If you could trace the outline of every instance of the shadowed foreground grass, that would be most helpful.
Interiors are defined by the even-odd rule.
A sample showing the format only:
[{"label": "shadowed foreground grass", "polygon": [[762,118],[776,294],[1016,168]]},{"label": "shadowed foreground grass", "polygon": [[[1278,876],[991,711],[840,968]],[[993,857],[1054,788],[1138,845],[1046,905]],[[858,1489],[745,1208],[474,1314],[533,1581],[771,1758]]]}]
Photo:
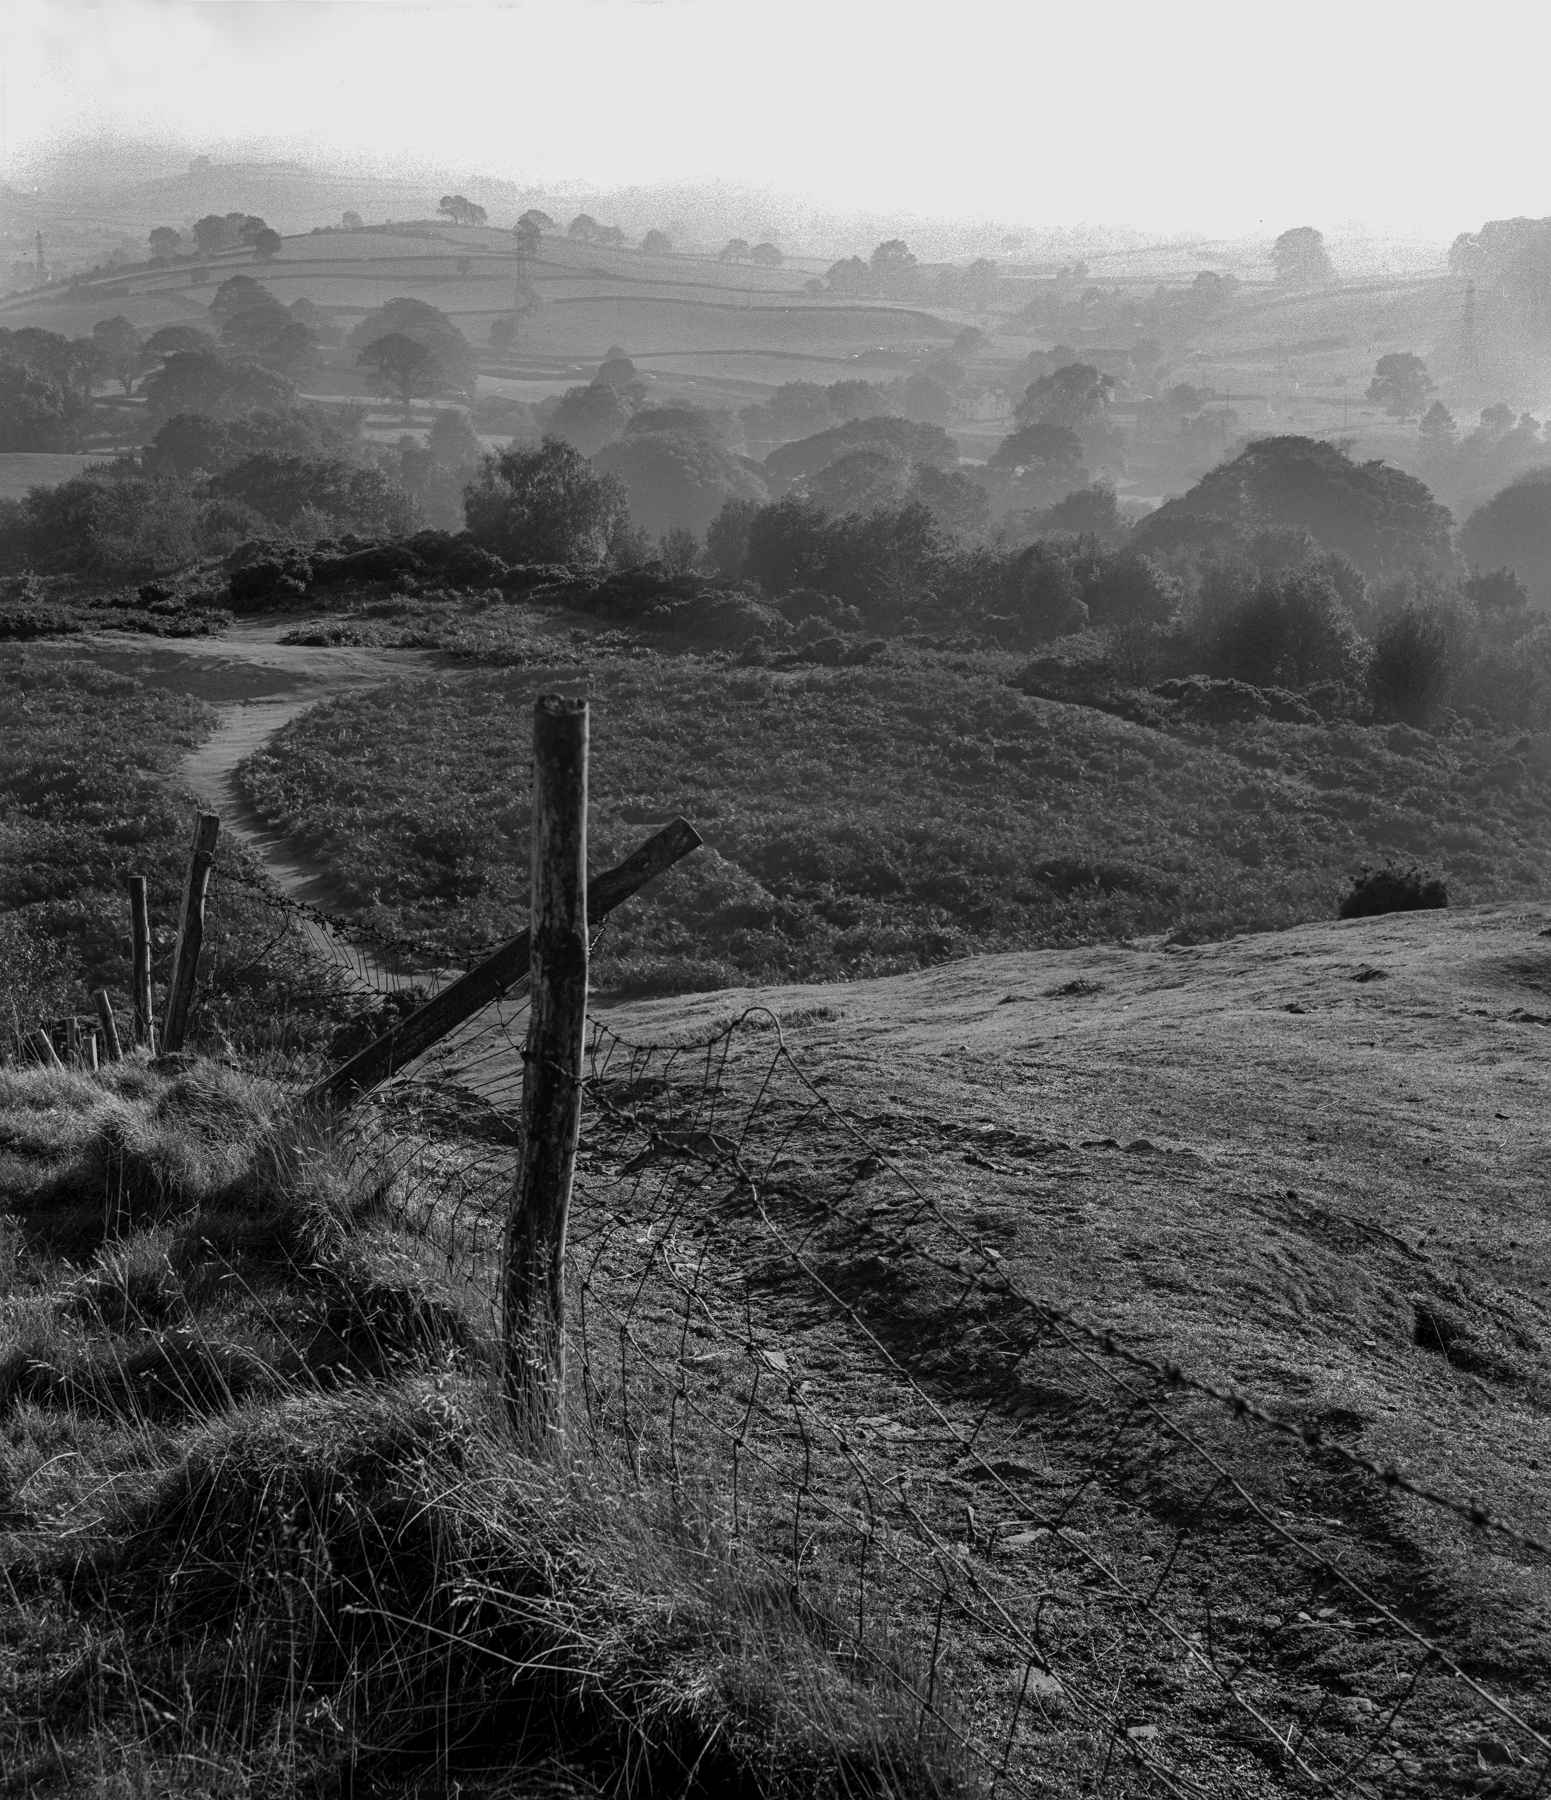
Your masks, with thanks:
[{"label": "shadowed foreground grass", "polygon": [[479,1300],[446,1284],[444,1267],[388,1225],[384,1190],[347,1177],[332,1145],[290,1118],[276,1089],[207,1062],[168,1076],[132,1060],[101,1075],[0,1071],[0,1580],[0,1792],[12,1794],[951,1794],[968,1789],[962,1771],[883,1665],[859,1669],[837,1652],[819,1609],[738,1568],[714,1524],[594,1448],[551,1470],[517,1456],[503,1430]]}]

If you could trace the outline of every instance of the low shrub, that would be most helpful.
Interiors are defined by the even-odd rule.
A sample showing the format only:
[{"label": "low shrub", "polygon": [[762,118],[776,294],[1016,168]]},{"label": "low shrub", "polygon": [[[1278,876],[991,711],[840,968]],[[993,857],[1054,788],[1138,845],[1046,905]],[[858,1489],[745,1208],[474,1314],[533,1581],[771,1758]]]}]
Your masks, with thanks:
[{"label": "low shrub", "polygon": [[1448,904],[1447,890],[1443,881],[1414,866],[1404,868],[1387,863],[1376,869],[1365,866],[1354,879],[1350,890],[1340,903],[1337,916],[1341,919],[1361,918],[1402,911],[1444,909]]}]

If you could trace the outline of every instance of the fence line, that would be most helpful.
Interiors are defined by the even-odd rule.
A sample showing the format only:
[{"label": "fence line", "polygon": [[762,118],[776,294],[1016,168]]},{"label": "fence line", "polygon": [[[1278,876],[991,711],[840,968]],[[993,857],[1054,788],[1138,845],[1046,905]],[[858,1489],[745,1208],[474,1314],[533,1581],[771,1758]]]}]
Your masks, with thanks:
[{"label": "fence line", "polygon": [[[590,1022],[571,1260],[578,1414],[595,1449],[713,1515],[734,1560],[789,1589],[827,1639],[974,1759],[994,1793],[1067,1779],[1104,1791],[1198,1795],[1434,1793],[1485,1779],[1516,1800],[1551,1786],[1551,1710],[1543,1693],[1492,1679],[1418,1612],[1392,1551],[1389,1509],[1401,1495],[1539,1573],[1551,1546],[1479,1497],[1458,1498],[1046,1301],[802,1069],[774,1012],[756,1006],[699,1039],[635,1043],[595,1016]],[[527,996],[516,989],[385,1083],[338,1128],[341,1149],[380,1184],[396,1214],[494,1314],[517,1141]],[[431,959],[432,946],[369,931],[297,902],[221,861],[211,911],[244,909],[244,938],[218,946],[209,1006],[250,981],[347,1020],[363,1001],[402,1002],[374,951]],[[1341,1483],[1341,1521],[1284,1515],[1268,1496],[1277,1477],[1299,1464]],[[415,994],[447,978],[446,960],[415,971]]]}]

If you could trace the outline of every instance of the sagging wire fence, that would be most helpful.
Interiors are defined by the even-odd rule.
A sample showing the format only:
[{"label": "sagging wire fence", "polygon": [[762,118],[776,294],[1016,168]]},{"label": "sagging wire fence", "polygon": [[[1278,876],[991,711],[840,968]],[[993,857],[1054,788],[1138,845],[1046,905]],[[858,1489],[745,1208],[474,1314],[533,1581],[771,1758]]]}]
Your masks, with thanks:
[{"label": "sagging wire fence", "polygon": [[[844,1653],[903,1682],[925,1720],[958,1738],[992,1790],[1191,1794],[1545,1792],[1551,1784],[1551,1705],[1532,1671],[1508,1678],[1474,1665],[1467,1635],[1431,1617],[1409,1509],[1433,1511],[1497,1574],[1547,1591],[1549,1547],[1476,1501],[1442,1495],[1356,1453],[1330,1430],[1280,1417],[1044,1301],[862,1122],[808,1078],[773,1015],[756,1009],[696,1043],[634,1043],[592,1017],[571,1242],[573,1409],[595,1448],[623,1458],[634,1478],[715,1508],[732,1553],[794,1588]],[[523,1025],[516,1009],[485,1022],[433,1075],[394,1080],[350,1121],[353,1151],[387,1183],[402,1217],[495,1312],[501,1236],[517,1152]]]},{"label": "sagging wire fence", "polygon": [[[1356,1452],[1336,1429],[1260,1406],[1057,1306],[896,1153],[898,1118],[855,1115],[808,1076],[775,1015],[757,1007],[693,1041],[632,1042],[601,1012],[590,1017],[569,1254],[571,1417],[594,1451],[714,1521],[730,1557],[792,1592],[825,1640],[869,1679],[893,1682],[929,1729],[956,1741],[991,1793],[1244,1795],[1489,1793],[1515,1800],[1551,1793],[1551,1699],[1545,1626],[1551,1546],[1477,1497],[1449,1494]],[[492,1343],[499,1334],[500,1249],[518,1156],[527,994],[519,981],[361,1099],[336,1126],[342,1149],[487,1315]],[[464,972],[431,945],[380,936],[216,863],[206,1024],[239,992],[343,1021],[326,1053],[336,1059],[393,1011],[443,992]],[[1469,1619],[1451,1615],[1432,1572],[1439,1537],[1496,1600],[1528,1609],[1541,1634],[1510,1667],[1474,1652]]]}]

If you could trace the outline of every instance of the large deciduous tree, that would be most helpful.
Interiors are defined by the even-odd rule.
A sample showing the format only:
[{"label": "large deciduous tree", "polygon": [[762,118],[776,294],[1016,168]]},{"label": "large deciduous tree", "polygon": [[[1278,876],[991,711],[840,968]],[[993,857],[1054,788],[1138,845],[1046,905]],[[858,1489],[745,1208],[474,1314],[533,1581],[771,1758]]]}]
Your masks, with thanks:
[{"label": "large deciduous tree", "polygon": [[1435,386],[1428,374],[1425,362],[1412,352],[1393,352],[1378,358],[1373,378],[1366,391],[1366,399],[1382,406],[1390,416],[1403,419],[1423,414]]},{"label": "large deciduous tree", "polygon": [[1371,578],[1385,578],[1410,568],[1432,568],[1446,572],[1453,568],[1452,517],[1422,481],[1380,460],[1357,463],[1335,444],[1287,434],[1255,441],[1235,458],[1213,469],[1182,497],[1167,502],[1139,524],[1131,542],[1141,550],[1163,545],[1176,527],[1193,516],[1226,521],[1254,531],[1268,526],[1304,526],[1324,549],[1339,551]]},{"label": "large deciduous tree", "polygon": [[366,370],[376,392],[386,397],[399,399],[408,414],[415,399],[453,391],[456,385],[455,379],[428,345],[403,332],[390,332],[366,345],[358,353],[357,367]]},{"label": "large deciduous tree", "polygon": [[1051,424],[1078,430],[1100,416],[1113,398],[1115,380],[1092,365],[1078,362],[1063,366],[1031,383],[1015,407],[1014,416],[1018,425]]}]

